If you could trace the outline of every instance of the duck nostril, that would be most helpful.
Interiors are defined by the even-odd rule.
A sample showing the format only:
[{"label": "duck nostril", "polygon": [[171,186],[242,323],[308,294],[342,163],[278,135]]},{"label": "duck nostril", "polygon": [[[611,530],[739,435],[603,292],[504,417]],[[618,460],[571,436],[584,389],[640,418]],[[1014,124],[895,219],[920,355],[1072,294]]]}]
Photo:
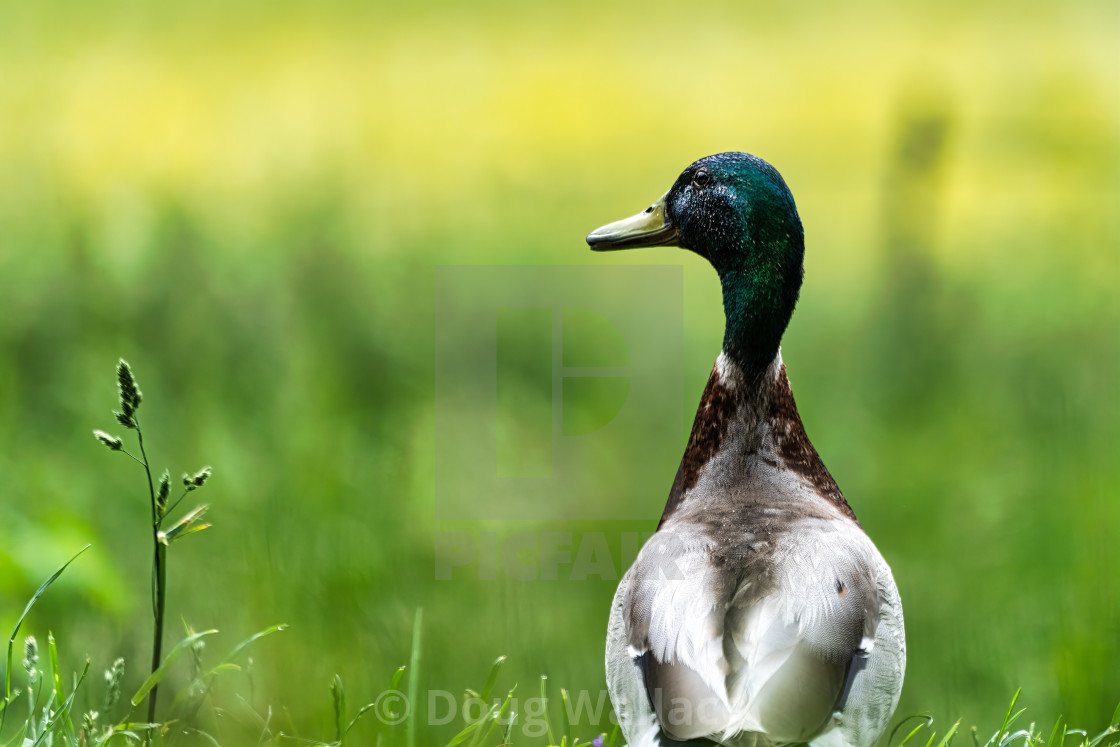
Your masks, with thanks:
[{"label": "duck nostril", "polygon": [[649,214],[653,212],[654,208],[654,206],[650,205],[644,212],[645,214]]}]

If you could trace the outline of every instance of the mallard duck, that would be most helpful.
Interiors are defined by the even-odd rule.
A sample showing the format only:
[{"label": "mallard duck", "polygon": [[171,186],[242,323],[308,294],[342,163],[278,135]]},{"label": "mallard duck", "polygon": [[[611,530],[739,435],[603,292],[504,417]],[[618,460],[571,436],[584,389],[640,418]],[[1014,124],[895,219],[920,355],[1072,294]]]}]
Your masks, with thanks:
[{"label": "mallard duck", "polygon": [[879,740],[898,703],[905,667],[904,611],[889,566],[862,527],[804,431],[780,352],[780,342],[798,299],[803,276],[804,235],[792,194],[776,169],[756,156],[734,152],[709,156],[690,165],[659,200],[635,216],[603,226],[586,237],[592,249],[600,251],[652,246],[681,246],[707,259],[720,277],[726,321],[722,348],[710,375],[658,528],[619,584],[610,613],[606,651],[607,685],[624,735],[631,747],[676,744],[866,746]]}]

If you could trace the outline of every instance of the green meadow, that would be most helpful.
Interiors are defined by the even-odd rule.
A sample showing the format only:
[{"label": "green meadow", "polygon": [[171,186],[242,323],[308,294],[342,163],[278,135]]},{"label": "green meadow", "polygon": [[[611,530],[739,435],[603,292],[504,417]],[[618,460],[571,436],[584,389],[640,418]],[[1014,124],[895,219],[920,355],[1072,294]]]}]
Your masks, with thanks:
[{"label": "green meadow", "polygon": [[[593,255],[582,239],[592,228],[646,208],[693,159],[724,150],[747,150],[775,164],[793,190],[806,232],[806,281],[782,351],[808,433],[896,577],[906,615],[909,663],[897,718],[932,712],[937,730],[980,724],[979,745],[998,727],[1013,693],[1045,730],[1059,714],[1094,733],[1109,724],[1120,697],[1120,90],[1120,13],[1112,2],[697,4],[390,4],[263,2],[156,5],[0,2],[0,584],[0,631],[6,635],[41,582],[85,544],[93,545],[39,598],[16,637],[16,683],[23,635],[54,636],[63,677],[93,662],[73,717],[102,703],[102,672],[123,656],[126,696],[142,685],[151,655],[151,529],[144,471],[93,440],[93,428],[133,437],[113,422],[117,358],[129,360],[143,390],[144,437],[154,472],[214,468],[201,498],[213,527],[169,548],[166,651],[191,631],[219,630],[204,641],[215,659],[254,633],[283,622],[287,629],[257,641],[213,695],[233,720],[240,697],[288,733],[329,741],[335,736],[331,678],[341,676],[351,714],[386,690],[399,666],[410,666],[399,687],[416,695],[414,744],[445,743],[465,726],[461,716],[442,723],[446,700],[482,687],[496,657],[507,656],[493,691],[535,695],[545,673],[551,696],[604,693],[603,640],[616,578],[659,516],[723,332],[718,281],[704,260],[676,248]],[[488,334],[441,310],[443,273],[463,278],[462,266],[550,273],[549,266],[577,266],[596,278],[587,303],[621,303],[650,335],[667,387],[642,394],[649,425],[565,468],[570,491],[524,490],[525,511],[474,488],[477,473],[549,478],[558,421],[566,433],[592,433],[637,390],[607,381],[571,389],[558,416],[548,316],[499,314],[496,403],[441,402],[438,388],[458,369],[436,362],[441,328],[466,349]],[[627,366],[624,344],[591,320],[562,341],[600,366]],[[442,473],[468,455],[473,423],[495,417],[498,461]],[[651,266],[677,279],[661,308],[624,280]],[[349,733],[353,744],[406,738],[369,714]],[[161,709],[190,681],[186,658],[161,687]],[[579,741],[610,730],[604,715],[571,727]],[[558,743],[560,735],[514,732],[514,744]]]}]

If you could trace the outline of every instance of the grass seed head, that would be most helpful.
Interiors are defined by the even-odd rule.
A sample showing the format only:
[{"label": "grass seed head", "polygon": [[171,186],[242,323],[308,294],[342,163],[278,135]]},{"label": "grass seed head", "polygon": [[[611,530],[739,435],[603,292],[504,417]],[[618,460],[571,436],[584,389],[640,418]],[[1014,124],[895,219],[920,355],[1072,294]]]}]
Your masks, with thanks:
[{"label": "grass seed head", "polygon": [[100,430],[94,430],[93,434],[98,441],[99,441],[112,451],[122,451],[123,443],[120,437],[114,436]]},{"label": "grass seed head", "polygon": [[212,468],[207,465],[193,475],[184,474],[182,479],[184,487],[189,491],[202,487],[212,474]]},{"label": "grass seed head", "polygon": [[26,637],[24,644],[24,654],[23,667],[34,680],[34,676],[37,671],[36,667],[39,659],[37,642],[34,636],[30,635]]},{"label": "grass seed head", "polygon": [[81,731],[79,737],[79,747],[85,747],[91,743],[97,732],[97,723],[99,715],[96,711],[90,710],[83,715],[83,719]]},{"label": "grass seed head", "polygon": [[113,663],[110,669],[106,670],[104,674],[106,682],[106,694],[104,711],[108,713],[115,706],[119,699],[120,695],[120,685],[123,678],[125,662],[123,658],[117,658]]},{"label": "grass seed head", "polygon": [[121,411],[115,414],[119,422],[127,427],[135,427],[134,413],[142,401],[142,395],[128,363],[121,358],[118,363],[117,372]]},{"label": "grass seed head", "polygon": [[157,495],[157,509],[159,517],[162,517],[166,512],[170,490],[170,475],[169,471],[165,469],[160,479]]}]

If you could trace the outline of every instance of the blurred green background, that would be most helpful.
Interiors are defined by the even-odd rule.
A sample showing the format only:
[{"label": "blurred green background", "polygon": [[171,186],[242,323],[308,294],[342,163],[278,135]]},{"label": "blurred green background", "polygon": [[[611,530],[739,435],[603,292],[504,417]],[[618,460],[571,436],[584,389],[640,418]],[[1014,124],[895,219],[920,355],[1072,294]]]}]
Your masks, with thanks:
[{"label": "blurred green background", "polygon": [[[1035,715],[1100,726],[1120,699],[1120,501],[1118,462],[1120,161],[1120,6],[1113,2],[693,4],[654,1],[613,5],[278,3],[2,3],[0,49],[0,626],[10,626],[39,582],[83,543],[95,543],[38,605],[24,632],[53,630],[71,667],[90,654],[96,671],[123,654],[138,685],[149,645],[147,499],[140,472],[93,442],[91,428],[111,429],[116,357],[130,360],[146,396],[142,414],[154,464],[178,474],[212,463],[212,530],[172,548],[169,618],[221,629],[220,650],[277,621],[292,628],[257,645],[254,699],[286,708],[300,733],[327,734],[330,675],[341,673],[355,702],[373,699],[408,656],[414,609],[425,608],[421,688],[479,688],[494,657],[509,655],[504,685],[548,674],[554,685],[599,692],[611,581],[481,579],[477,565],[435,581],[436,532],[601,532],[617,544],[624,531],[652,530],[678,464],[632,464],[663,474],[664,492],[648,496],[650,521],[442,523],[433,508],[433,283],[437,264],[683,264],[684,354],[680,445],[722,338],[716,276],[698,257],[668,249],[595,257],[582,242],[589,229],[646,207],[692,159],[723,150],[749,150],[781,170],[796,197],[807,235],[806,284],[782,349],[810,436],[894,571],[905,605],[910,659],[899,715],[930,709],[942,718],[991,725],[1018,686]],[[550,402],[529,361],[520,392],[528,412]]]}]

